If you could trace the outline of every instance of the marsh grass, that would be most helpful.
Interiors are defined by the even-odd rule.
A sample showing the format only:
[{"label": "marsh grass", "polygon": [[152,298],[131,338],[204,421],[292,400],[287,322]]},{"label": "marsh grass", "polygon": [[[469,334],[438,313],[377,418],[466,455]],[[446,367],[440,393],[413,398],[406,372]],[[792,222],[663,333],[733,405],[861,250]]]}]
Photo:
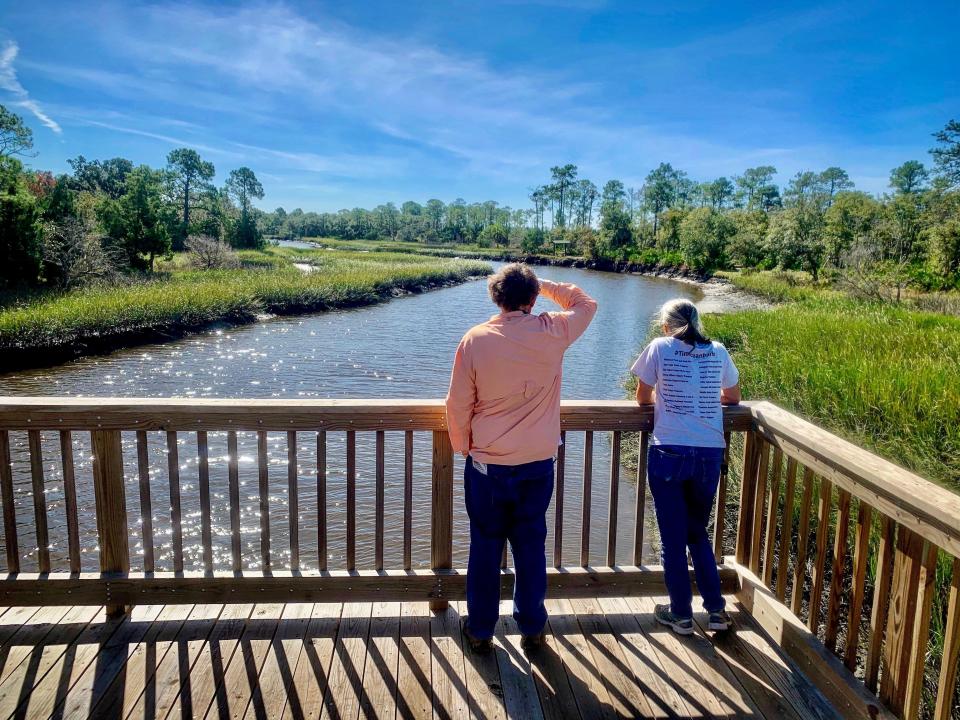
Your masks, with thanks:
[{"label": "marsh grass", "polygon": [[753,290],[762,285],[764,297],[778,299],[792,294],[797,300],[765,311],[747,311],[708,317],[707,331],[730,349],[740,370],[745,397],[769,399],[844,437],[953,490],[960,490],[960,318],[909,309],[901,306],[852,300],[833,290],[790,285],[758,274],[733,280],[741,288]]},{"label": "marsh grass", "polygon": [[[150,333],[173,335],[219,322],[234,323],[247,322],[264,313],[284,314],[322,310],[377,302],[399,292],[418,291],[488,273],[490,267],[483,262],[416,257],[411,255],[302,250],[271,248],[241,253],[242,268],[231,270],[190,270],[179,255],[162,265],[156,276],[117,286],[92,287],[73,292],[43,295],[0,308],[0,351],[4,351],[4,366],[18,353],[24,355],[67,346],[114,339],[118,348]],[[293,266],[294,261],[314,266],[310,273]]]}]

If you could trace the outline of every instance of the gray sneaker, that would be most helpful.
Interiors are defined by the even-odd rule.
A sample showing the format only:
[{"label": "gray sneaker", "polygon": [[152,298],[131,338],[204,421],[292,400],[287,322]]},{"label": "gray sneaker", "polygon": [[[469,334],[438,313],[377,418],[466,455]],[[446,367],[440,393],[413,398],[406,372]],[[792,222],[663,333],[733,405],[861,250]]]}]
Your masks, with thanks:
[{"label": "gray sneaker", "polygon": [[669,627],[677,634],[686,636],[694,633],[694,624],[692,618],[681,618],[672,613],[669,605],[658,605],[655,606],[655,619],[661,624]]},{"label": "gray sneaker", "polygon": [[728,631],[733,625],[732,619],[726,611],[721,610],[721,611],[709,613],[708,626],[708,630],[715,631]]}]

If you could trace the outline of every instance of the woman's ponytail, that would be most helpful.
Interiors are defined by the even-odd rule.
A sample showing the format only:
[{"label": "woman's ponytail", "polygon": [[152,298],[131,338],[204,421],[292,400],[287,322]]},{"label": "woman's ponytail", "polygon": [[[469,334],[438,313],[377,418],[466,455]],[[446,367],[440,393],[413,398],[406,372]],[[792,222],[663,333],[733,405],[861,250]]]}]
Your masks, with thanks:
[{"label": "woman's ponytail", "polygon": [[660,313],[660,324],[665,326],[669,335],[695,347],[696,345],[710,344],[710,339],[705,335],[702,323],[697,308],[691,301],[684,299],[675,299],[667,302],[662,306]]}]

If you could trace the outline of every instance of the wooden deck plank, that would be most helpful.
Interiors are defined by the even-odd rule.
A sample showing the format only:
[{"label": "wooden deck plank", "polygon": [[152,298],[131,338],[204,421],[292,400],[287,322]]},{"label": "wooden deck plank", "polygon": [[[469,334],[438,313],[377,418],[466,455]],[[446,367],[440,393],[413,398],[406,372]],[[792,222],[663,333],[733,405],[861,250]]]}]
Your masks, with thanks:
[{"label": "wooden deck plank", "polygon": [[306,718],[313,720],[320,717],[323,706],[323,698],[327,688],[327,683],[343,606],[338,603],[317,603],[313,606],[303,648],[298,659],[292,682],[288,689],[285,706],[283,710],[283,718],[300,720]]},{"label": "wooden deck plank", "polygon": [[562,661],[580,713],[581,718],[611,718],[615,717],[609,696],[602,680],[593,667],[590,658],[589,647],[581,631],[569,602],[564,600],[547,601],[547,609],[550,616],[549,623],[557,652]]},{"label": "wooden deck plank", "polygon": [[[713,643],[713,637],[725,635],[730,633],[706,633],[707,617],[705,613],[700,617],[701,623],[694,635],[680,639],[683,648],[693,667],[697,668],[705,688],[709,688],[721,707],[720,716],[727,718],[752,718],[763,717],[760,707],[749,693]],[[785,717],[777,714],[776,718]]]},{"label": "wooden deck plank", "polygon": [[[0,717],[9,717],[14,711],[46,676],[76,639],[103,610],[103,607],[71,607],[60,621],[45,634],[41,642],[29,647],[30,655],[14,669],[7,673],[8,664],[4,665],[5,676],[0,686]],[[30,643],[29,639],[24,637],[23,642]],[[22,627],[30,628],[29,624]]]},{"label": "wooden deck plank", "polygon": [[840,717],[821,694],[797,669],[791,662],[773,648],[771,642],[746,611],[731,613],[734,623],[734,631],[744,642],[750,653],[767,674],[768,678],[783,696],[789,705],[805,720],[835,720]]},{"label": "wooden deck plank", "polygon": [[328,686],[324,698],[322,718],[328,719],[347,720],[358,717],[362,694],[362,680],[366,658],[366,646],[369,633],[372,603],[350,603],[344,605],[333,657],[328,677]]},{"label": "wooden deck plank", "polygon": [[[39,717],[49,717],[62,702],[69,691],[94,660],[102,647],[111,641],[114,634],[128,630],[130,617],[112,619],[99,615],[69,642],[68,633],[58,633],[57,638],[65,641],[64,651],[48,659],[50,663],[48,670],[29,693],[21,693],[16,700],[16,705],[11,712],[5,702],[3,717],[17,716],[26,718]],[[159,614],[160,606],[139,608],[137,615],[141,618],[147,617],[151,612]]]},{"label": "wooden deck plank", "polygon": [[43,609],[35,606],[14,607],[7,609],[0,619],[0,650],[6,647],[10,639],[20,630],[21,626],[29,622],[33,616]]},{"label": "wooden deck plank", "polygon": [[549,627],[544,639],[544,646],[531,659],[531,671],[542,711],[545,720],[574,720],[581,717],[578,706],[559,652],[557,640],[550,634]]},{"label": "wooden deck plank", "polygon": [[[45,707],[48,702],[45,698],[35,711],[32,707],[25,717],[44,716],[55,713],[63,718],[86,717],[89,710],[99,698],[98,692],[107,686],[152,627],[165,608],[159,605],[134,608],[128,617],[106,642],[94,646],[86,645],[82,648],[88,651],[88,661],[81,673],[71,675],[69,688],[63,693],[57,692],[48,712]],[[65,666],[69,666],[69,655],[64,654]]]},{"label": "wooden deck plank", "polygon": [[[473,652],[469,647],[464,645],[461,638],[461,644],[464,657],[464,676],[469,702],[471,719],[476,720],[499,720],[507,717],[503,696],[504,690],[497,659],[503,648],[495,648],[494,652],[483,654]],[[450,604],[458,613],[458,620],[467,616],[467,606],[465,600]]]},{"label": "wooden deck plank", "polygon": [[588,646],[593,665],[603,679],[616,714],[621,717],[649,717],[653,714],[651,706],[646,697],[647,689],[638,681],[625,662],[615,636],[597,600],[593,599],[577,599],[570,601]]},{"label": "wooden deck plank", "polygon": [[248,718],[276,718],[283,712],[287,691],[293,680],[293,674],[304,644],[304,637],[308,629],[313,607],[313,603],[293,603],[285,606],[283,617],[276,632],[257,681],[256,686],[244,716]]},{"label": "wooden deck plank", "polygon": [[424,717],[500,720],[507,718],[688,717],[823,719],[839,715],[739,604],[731,603],[735,633],[706,633],[704,614],[697,615],[698,633],[681,639],[652,618],[654,598],[604,598],[549,601],[551,631],[541,649],[528,658],[520,648],[520,634],[505,600],[492,654],[476,655],[463,646],[459,621],[466,603],[452,602],[449,610],[430,616],[427,603],[390,603],[142,606],[122,620],[96,619],[102,608],[12,609],[0,614],[0,658],[13,664],[0,667],[0,717],[115,717],[119,718],[216,717],[297,718]]},{"label": "wooden deck plank", "polygon": [[[261,668],[272,643],[273,638],[285,609],[284,604],[257,604],[246,624],[244,630],[232,652],[232,657],[220,667],[214,665],[211,669],[213,677],[213,687],[208,706],[194,704],[193,709],[197,717],[241,718],[254,692]],[[206,695],[209,685],[203,688]],[[217,660],[216,656],[211,656],[211,660]],[[208,671],[204,677],[209,678]]]},{"label": "wooden deck plank", "polygon": [[616,638],[625,662],[638,684],[645,688],[651,716],[657,718],[685,716],[688,712],[686,705],[659,663],[647,637],[643,632],[634,611],[626,602],[624,598],[613,597],[599,599],[600,605],[606,614],[608,622]]},{"label": "wooden deck plank", "polygon": [[33,654],[35,646],[42,644],[46,635],[58,624],[71,608],[67,607],[43,607],[33,614],[29,622],[19,626],[0,650],[0,685],[11,674],[18,669],[20,665],[25,659]]},{"label": "wooden deck plank", "polygon": [[[256,608],[253,604],[228,605],[222,612],[218,621],[206,642],[200,645],[187,673],[182,673],[178,679],[179,685],[167,711],[167,717],[192,719],[196,714],[202,714],[209,705],[222,684],[224,670],[229,664],[242,636],[248,619]],[[164,716],[158,712],[156,720],[163,720]]]},{"label": "wooden deck plank", "polygon": [[432,717],[432,674],[430,650],[430,623],[428,602],[407,602],[402,604],[400,628],[398,674],[397,711],[399,717],[423,719]]},{"label": "wooden deck plank", "polygon": [[364,718],[394,718],[396,713],[397,674],[399,654],[400,602],[379,602],[373,604],[369,637],[367,644],[367,660],[364,667],[362,700],[360,708],[360,716]]},{"label": "wooden deck plank", "polygon": [[449,609],[433,613],[430,619],[431,645],[431,664],[434,718],[466,719],[470,715],[466,687],[463,680],[465,670],[461,642],[458,613]]},{"label": "wooden deck plank", "polygon": [[[767,673],[748,648],[746,638],[735,631],[708,633],[709,640],[718,656],[724,661],[730,672],[756,709],[758,716],[772,720],[804,720],[794,709],[777,687],[770,679]],[[706,634],[706,616],[695,616],[701,634]],[[743,611],[731,603],[728,603],[728,611],[732,617]]]},{"label": "wooden deck plank", "polygon": [[724,717],[729,713],[704,678],[698,665],[689,656],[684,645],[690,638],[681,638],[668,628],[658,623],[654,617],[654,608],[655,602],[653,598],[628,598],[627,603],[637,614],[638,620],[663,671],[673,682],[674,686],[683,699],[687,707],[687,717]]},{"label": "wooden deck plank", "polygon": [[127,648],[117,647],[116,652],[102,650],[96,661],[96,677],[88,699],[85,703],[82,694],[75,694],[75,702],[64,705],[65,717],[79,716],[80,708],[88,707],[90,716],[101,718],[115,718],[124,717],[138,700],[146,685],[151,682],[158,663],[173,644],[174,639],[194,609],[192,605],[172,606],[165,607],[143,635],[140,641]]},{"label": "wooden deck plank", "polygon": [[111,681],[101,673],[99,682],[107,687],[101,692],[94,692],[91,714],[97,717],[110,718],[122,718],[127,716],[144,696],[144,702],[152,703],[155,692],[155,673],[188,620],[194,618],[201,619],[209,610],[209,606],[185,606],[166,606],[144,638],[117,668],[115,678]]},{"label": "wooden deck plank", "polygon": [[197,605],[175,639],[174,644],[158,662],[152,678],[130,711],[126,714],[126,718],[165,718],[178,699],[185,684],[189,687],[190,675],[194,662],[206,644],[209,636],[215,628],[228,621],[228,612],[242,612],[245,606]]},{"label": "wooden deck plank", "polygon": [[[495,656],[502,694],[502,711],[507,717],[540,720],[544,717],[532,673],[530,661],[521,649],[521,634],[518,626],[511,613],[513,603],[509,601],[501,605],[500,619],[497,625]],[[499,717],[491,714],[486,717]],[[471,689],[471,705],[473,701]]]}]

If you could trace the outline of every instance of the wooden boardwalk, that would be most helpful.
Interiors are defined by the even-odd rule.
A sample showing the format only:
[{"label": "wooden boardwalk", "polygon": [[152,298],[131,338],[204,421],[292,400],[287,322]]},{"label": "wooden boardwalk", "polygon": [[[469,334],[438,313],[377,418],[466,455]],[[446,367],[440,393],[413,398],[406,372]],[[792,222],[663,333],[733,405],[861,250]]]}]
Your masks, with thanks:
[{"label": "wooden boardwalk", "polygon": [[734,604],[735,633],[679,638],[652,621],[653,598],[604,598],[549,601],[551,632],[543,649],[529,661],[520,650],[520,635],[504,604],[494,652],[482,657],[462,648],[458,625],[466,603],[452,603],[447,612],[432,614],[425,603],[382,603],[137,606],[127,617],[107,621],[101,607],[13,607],[0,614],[0,718],[333,718],[559,718],[668,717],[834,718],[837,712],[758,628],[749,614]]}]

